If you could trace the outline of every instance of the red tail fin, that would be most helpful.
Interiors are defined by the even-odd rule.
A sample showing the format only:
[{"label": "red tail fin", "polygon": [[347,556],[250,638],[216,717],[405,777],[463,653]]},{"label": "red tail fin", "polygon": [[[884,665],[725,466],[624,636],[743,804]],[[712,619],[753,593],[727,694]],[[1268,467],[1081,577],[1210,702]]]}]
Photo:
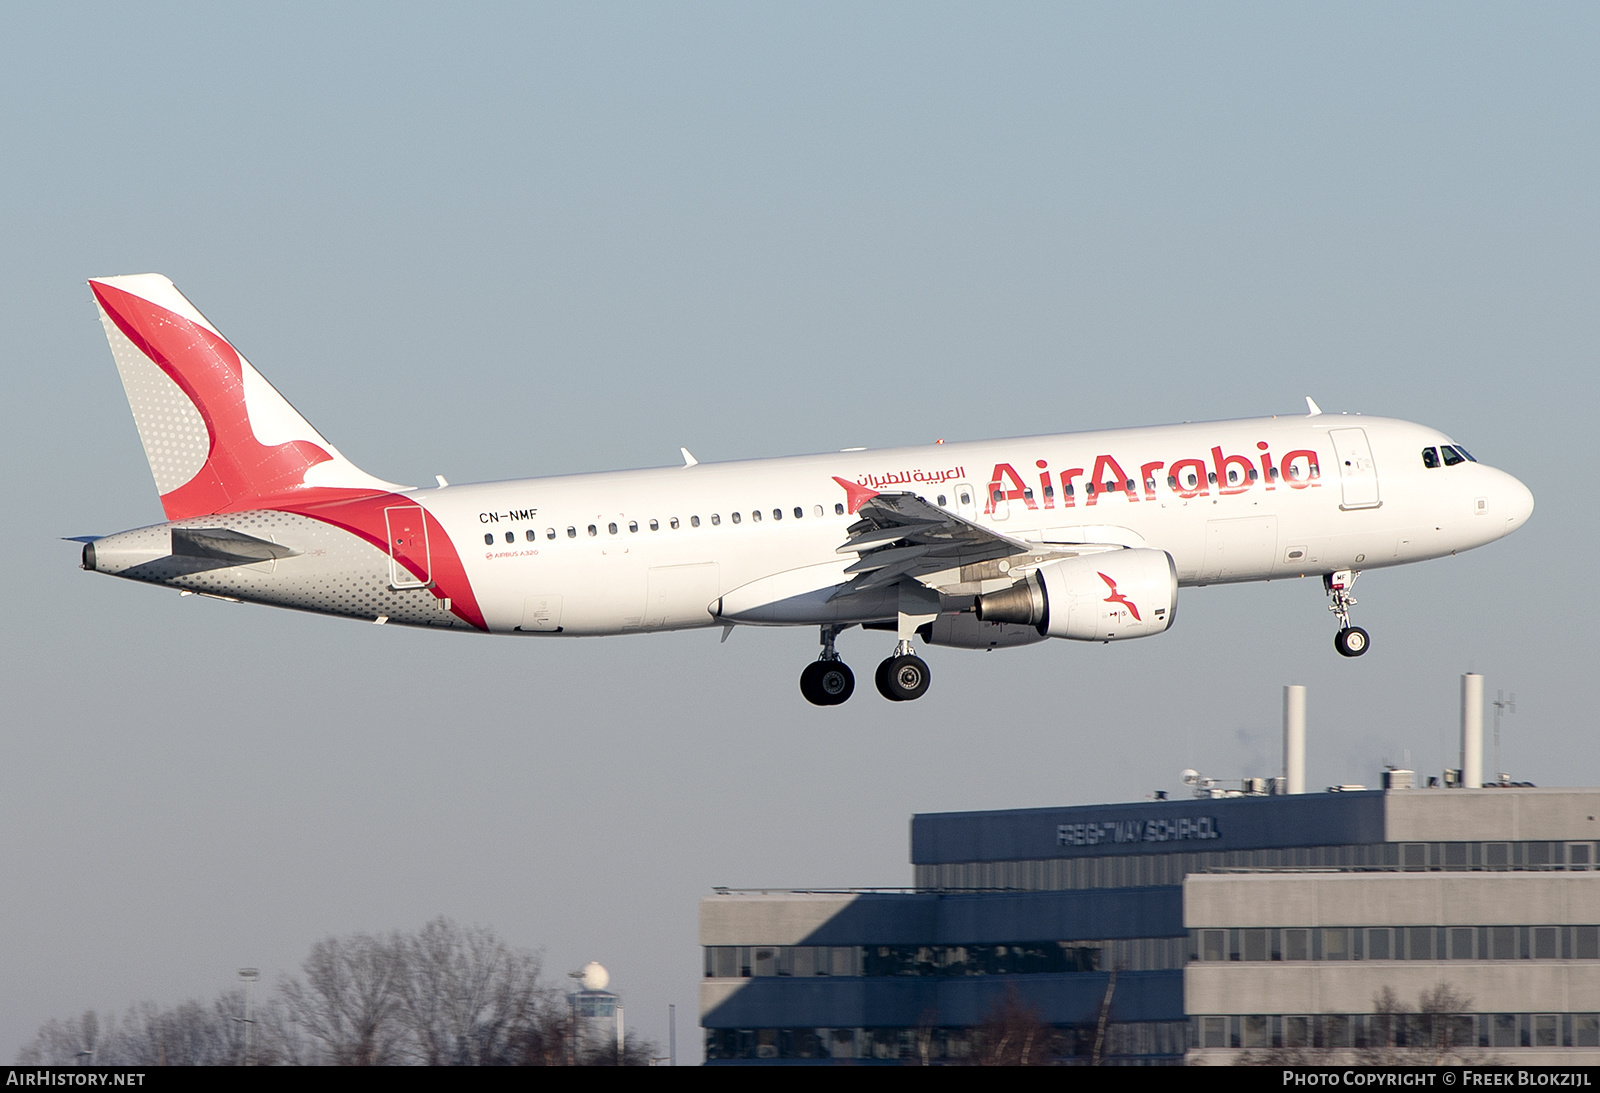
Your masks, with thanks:
[{"label": "red tail fin", "polygon": [[369,476],[341,457],[162,275],[147,274],[90,281],[168,520],[269,506],[272,500],[326,495],[327,489],[381,491],[401,488]]}]

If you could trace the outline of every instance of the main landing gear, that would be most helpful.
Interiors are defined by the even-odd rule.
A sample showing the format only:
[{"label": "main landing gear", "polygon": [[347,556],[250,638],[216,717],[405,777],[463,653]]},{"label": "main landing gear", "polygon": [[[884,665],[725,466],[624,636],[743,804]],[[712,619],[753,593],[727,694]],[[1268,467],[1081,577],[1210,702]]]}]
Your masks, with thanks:
[{"label": "main landing gear", "polygon": [[1337,652],[1344,657],[1360,657],[1370,648],[1370,639],[1366,630],[1350,625],[1349,608],[1357,602],[1349,592],[1359,575],[1359,571],[1344,570],[1324,575],[1323,580],[1325,591],[1332,601],[1329,608],[1339,620],[1340,628],[1335,635],[1334,644]]},{"label": "main landing gear", "polygon": [[835,641],[840,628],[824,625],[821,629],[822,652],[818,660],[807,666],[800,676],[800,688],[804,697],[812,704],[822,706],[838,705],[849,699],[853,693],[855,682],[852,670],[840,660],[835,649]]},{"label": "main landing gear", "polygon": [[930,681],[930,674],[927,664],[914,654],[909,640],[902,640],[897,643],[894,655],[882,661],[875,672],[875,682],[881,694],[892,701],[907,701],[919,698],[927,691]]},{"label": "main landing gear", "polygon": [[[800,690],[807,701],[819,706],[839,705],[849,699],[853,693],[855,684],[853,672],[839,657],[835,649],[835,640],[842,627],[822,626],[820,638],[823,649],[818,660],[807,666],[800,675]],[[875,682],[881,694],[892,701],[907,701],[919,698],[929,689],[930,675],[928,665],[912,652],[911,641],[903,638],[896,646],[894,654],[880,663],[875,674]]]}]

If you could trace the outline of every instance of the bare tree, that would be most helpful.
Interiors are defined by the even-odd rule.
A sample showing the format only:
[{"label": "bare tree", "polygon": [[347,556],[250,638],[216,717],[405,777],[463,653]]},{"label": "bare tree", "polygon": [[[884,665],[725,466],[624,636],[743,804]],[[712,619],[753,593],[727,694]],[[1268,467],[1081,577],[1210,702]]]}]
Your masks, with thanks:
[{"label": "bare tree", "polygon": [[316,1057],[306,1060],[344,1065],[385,1065],[403,1061],[406,1029],[400,1018],[400,986],[403,976],[401,944],[397,935],[387,939],[357,933],[345,939],[327,938],[316,943],[302,965],[305,979],[287,978],[279,988],[291,1020],[321,1045]]},{"label": "bare tree", "polygon": [[[410,1062],[443,1065],[647,1065],[660,1049],[652,1042],[629,1036],[620,1053],[615,1042],[586,1046],[574,1060],[571,1013],[565,999],[541,983],[538,954],[510,948],[491,931],[438,918],[413,934],[355,935],[318,941],[302,965],[302,976],[283,979],[277,997],[255,1007],[256,1061],[261,1064],[315,1064],[378,1065]],[[88,1011],[76,1019],[48,1021],[18,1056],[23,1065],[67,1065],[90,1062],[112,1065],[236,1065],[243,1062],[246,1031],[243,990],[226,991],[209,1004],[194,1000],[165,1009],[150,1001],[131,1006],[120,1022]]]},{"label": "bare tree", "polygon": [[1372,1012],[1367,1021],[1364,1043],[1353,1048],[1288,1045],[1245,1052],[1236,1060],[1243,1065],[1327,1065],[1351,1063],[1372,1066],[1432,1066],[1468,1063],[1482,1066],[1496,1061],[1477,1048],[1471,998],[1463,995],[1454,985],[1442,981],[1421,994],[1414,1009],[1389,985],[1374,994]]},{"label": "bare tree", "polygon": [[40,1028],[32,1041],[23,1047],[17,1061],[23,1065],[49,1065],[56,1066],[108,1062],[101,1054],[104,1050],[100,1031],[102,1022],[93,1011],[87,1011],[79,1017],[65,1020],[52,1019]]},{"label": "bare tree", "polygon": [[538,1021],[551,992],[539,984],[540,962],[535,953],[511,949],[492,932],[483,928],[464,928],[442,917],[427,924],[417,934],[398,939],[398,953],[404,970],[398,982],[401,1007],[421,1062],[430,1065],[497,1065],[510,1062],[518,1036]]},{"label": "bare tree", "polygon": [[1042,1065],[1050,1063],[1060,1040],[1057,1030],[1043,1022],[1036,1008],[1024,1002],[1014,984],[1008,984],[1005,992],[990,1010],[977,1033],[973,1061],[980,1065],[1016,1066],[1021,1065]]}]

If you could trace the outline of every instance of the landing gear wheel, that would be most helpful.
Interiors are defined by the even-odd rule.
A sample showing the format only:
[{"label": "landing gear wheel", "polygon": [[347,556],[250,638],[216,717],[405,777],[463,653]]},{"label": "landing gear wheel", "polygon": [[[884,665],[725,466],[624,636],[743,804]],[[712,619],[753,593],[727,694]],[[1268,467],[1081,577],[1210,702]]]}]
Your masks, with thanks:
[{"label": "landing gear wheel", "polygon": [[1364,654],[1370,646],[1370,639],[1368,633],[1360,627],[1348,627],[1339,630],[1336,634],[1334,642],[1337,652],[1341,655],[1347,657],[1358,657]]},{"label": "landing gear wheel", "polygon": [[879,665],[875,675],[875,681],[881,694],[892,701],[907,701],[919,698],[927,691],[930,681],[928,665],[916,655],[901,655],[888,658]]},{"label": "landing gear wheel", "polygon": [[808,665],[801,675],[800,686],[803,696],[814,705],[827,706],[842,704],[851,697],[855,685],[853,673],[841,660],[818,661]]}]

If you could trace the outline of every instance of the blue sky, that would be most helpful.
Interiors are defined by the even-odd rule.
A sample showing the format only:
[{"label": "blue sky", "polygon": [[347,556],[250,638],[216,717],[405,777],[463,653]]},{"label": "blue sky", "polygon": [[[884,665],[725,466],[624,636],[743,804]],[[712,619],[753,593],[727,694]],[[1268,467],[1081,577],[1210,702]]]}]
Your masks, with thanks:
[{"label": "blue sky", "polygon": [[[1228,779],[1276,770],[1281,684],[1310,687],[1310,783],[1373,782],[1383,762],[1453,766],[1458,674],[1474,669],[1519,699],[1503,733],[1507,768],[1542,785],[1600,783],[1592,708],[1595,505],[1589,496],[1599,323],[1600,15],[1580,5],[705,5],[251,6],[102,4],[12,9],[0,45],[0,302],[11,396],[0,403],[13,556],[0,674],[7,700],[0,779],[0,914],[14,940],[0,955],[0,1057],[52,1016],[216,993],[246,964],[277,977],[326,934],[416,927],[441,912],[544,951],[553,979],[593,958],[610,967],[634,1028],[665,1040],[667,1004],[678,1006],[680,1057],[696,1058],[696,900],[713,886],[908,884],[906,821],[912,812],[1121,800],[1173,789],[1185,765]],[[1343,662],[1315,581],[1186,591],[1176,630],[1148,643],[931,653],[935,689],[912,707],[868,695],[834,711],[805,706],[794,681],[816,645],[808,630],[527,643],[416,633],[180,597],[79,572],[70,536],[151,524],[161,513],[88,293],[89,275],[167,273],[324,434],[365,470],[399,482],[463,481],[675,463],[679,444],[705,460],[1300,411],[1309,393],[1325,408],[1423,420],[1530,484],[1539,509],[1512,539],[1455,559],[1366,575],[1357,590],[1373,653]],[[861,671],[887,652],[881,636],[848,633],[840,649]]]}]

